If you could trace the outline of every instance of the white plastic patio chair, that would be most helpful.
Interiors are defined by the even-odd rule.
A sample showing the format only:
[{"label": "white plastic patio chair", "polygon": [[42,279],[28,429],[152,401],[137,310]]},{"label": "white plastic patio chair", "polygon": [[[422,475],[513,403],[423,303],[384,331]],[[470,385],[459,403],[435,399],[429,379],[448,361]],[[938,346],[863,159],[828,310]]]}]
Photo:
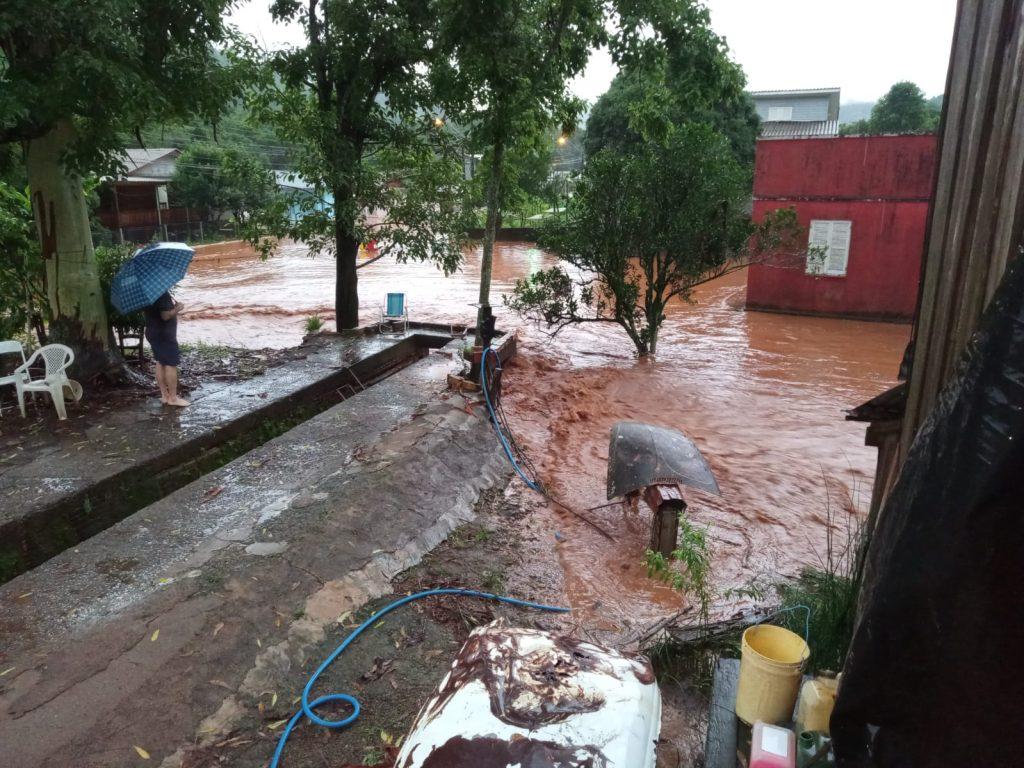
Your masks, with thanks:
[{"label": "white plastic patio chair", "polygon": [[[26,417],[24,399],[25,393],[45,392],[49,393],[61,421],[67,419],[64,394],[65,387],[76,402],[82,398],[82,387],[78,382],[70,380],[65,372],[74,360],[74,353],[69,347],[59,344],[50,344],[36,350],[26,362],[14,371],[18,377],[15,381],[21,414]],[[30,370],[40,356],[43,360],[46,375],[40,379],[32,379]]]},{"label": "white plastic patio chair", "polygon": [[383,334],[385,323],[402,323],[402,334],[407,331],[409,322],[408,309],[405,299],[406,297],[404,293],[388,293],[386,296],[386,302],[385,306],[381,308],[381,316],[379,324],[379,332]]},{"label": "white plastic patio chair", "polygon": [[[20,356],[20,366],[25,365],[26,361],[23,345],[19,342],[14,340],[0,341],[0,355],[6,355],[15,354]],[[0,386],[7,385],[15,385],[16,380],[23,375],[12,371],[10,375],[0,376]],[[2,405],[0,405],[0,415],[2,415]]]}]

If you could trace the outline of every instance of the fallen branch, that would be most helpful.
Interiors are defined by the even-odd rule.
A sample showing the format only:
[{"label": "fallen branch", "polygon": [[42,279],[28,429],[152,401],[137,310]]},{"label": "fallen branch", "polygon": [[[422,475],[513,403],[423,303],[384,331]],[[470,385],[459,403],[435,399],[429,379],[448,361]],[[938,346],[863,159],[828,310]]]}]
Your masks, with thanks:
[{"label": "fallen branch", "polygon": [[725,637],[739,633],[751,625],[759,623],[778,612],[778,607],[765,606],[756,608],[748,612],[736,614],[730,617],[705,624],[695,624],[675,625],[677,621],[685,615],[693,612],[697,606],[690,606],[680,612],[654,623],[636,635],[635,641],[640,648],[646,648],[665,638],[675,645],[710,644]]}]

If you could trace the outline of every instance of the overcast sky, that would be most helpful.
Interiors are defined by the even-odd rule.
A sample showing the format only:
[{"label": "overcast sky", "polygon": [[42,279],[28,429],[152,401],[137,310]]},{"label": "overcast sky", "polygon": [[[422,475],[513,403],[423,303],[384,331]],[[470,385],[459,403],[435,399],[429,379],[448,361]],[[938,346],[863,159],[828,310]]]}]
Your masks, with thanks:
[{"label": "overcast sky", "polygon": [[[750,90],[760,90],[840,86],[842,102],[877,100],[895,81],[914,80],[929,97],[943,91],[957,0],[707,0],[715,30],[726,38],[736,60],[744,67]],[[250,0],[232,14],[232,20],[244,32],[271,48],[303,42],[302,29],[272,24],[268,12],[269,0]],[[605,91],[616,72],[605,52],[596,50],[586,71],[572,85],[577,95],[592,102]]]}]

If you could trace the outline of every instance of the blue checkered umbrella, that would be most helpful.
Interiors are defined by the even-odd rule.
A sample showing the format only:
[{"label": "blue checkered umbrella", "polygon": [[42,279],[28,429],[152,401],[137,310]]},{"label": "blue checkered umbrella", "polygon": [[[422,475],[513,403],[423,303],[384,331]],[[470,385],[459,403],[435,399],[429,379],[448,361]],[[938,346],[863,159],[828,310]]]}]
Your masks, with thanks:
[{"label": "blue checkered umbrella", "polygon": [[127,314],[149,306],[184,277],[195,251],[184,243],[164,242],[151,244],[137,251],[131,259],[122,266],[111,285],[111,302],[121,314]]}]

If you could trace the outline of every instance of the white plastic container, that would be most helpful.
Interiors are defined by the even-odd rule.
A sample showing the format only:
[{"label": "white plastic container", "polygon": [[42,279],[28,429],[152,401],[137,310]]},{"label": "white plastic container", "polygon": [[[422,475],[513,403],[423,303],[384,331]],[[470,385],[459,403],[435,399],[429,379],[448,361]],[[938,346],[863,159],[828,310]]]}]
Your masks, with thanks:
[{"label": "white plastic container", "polygon": [[796,768],[796,743],[795,734],[789,729],[757,721],[753,728],[749,768]]},{"label": "white plastic container", "polygon": [[475,630],[455,658],[436,695],[421,710],[395,762],[396,768],[420,768],[425,765],[452,768],[505,768],[509,766],[548,766],[599,765],[603,768],[654,768],[655,746],[660,733],[661,699],[651,666],[645,659],[630,659],[610,649],[532,629],[509,628],[499,621]]},{"label": "white plastic container", "polygon": [[814,731],[829,734],[829,724],[837,693],[837,680],[820,677],[803,683],[798,700],[795,719],[797,732]]}]

